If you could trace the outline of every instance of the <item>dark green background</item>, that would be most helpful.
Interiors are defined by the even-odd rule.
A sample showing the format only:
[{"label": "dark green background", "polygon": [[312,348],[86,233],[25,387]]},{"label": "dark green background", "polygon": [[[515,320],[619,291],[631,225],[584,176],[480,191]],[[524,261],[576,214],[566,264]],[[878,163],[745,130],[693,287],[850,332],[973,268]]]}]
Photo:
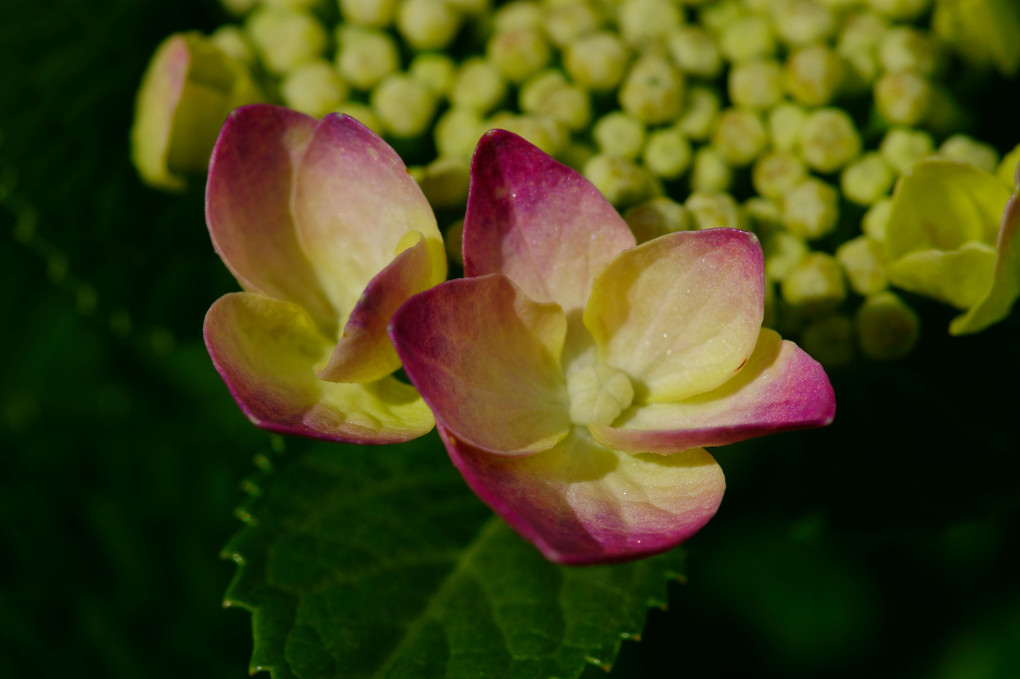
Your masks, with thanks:
[{"label": "dark green background", "polygon": [[[142,187],[128,162],[127,137],[135,88],[155,44],[172,30],[211,29],[226,20],[214,3],[195,0],[5,0],[0,11],[0,546],[0,664],[10,677],[243,677],[251,646],[248,614],[219,607],[234,567],[217,553],[241,524],[233,517],[253,456],[269,449],[270,438],[246,423],[212,369],[200,341],[201,319],[210,302],[235,285],[212,251],[203,223],[201,186],[172,198]],[[922,302],[923,340],[911,358],[890,364],[861,363],[831,372],[839,403],[836,423],[824,430],[781,436],[716,451],[730,484],[720,515],[689,544],[689,584],[673,586],[670,611],[653,611],[642,644],[627,642],[613,676],[809,676],[1020,677],[1020,580],[1017,576],[1020,512],[1019,360],[1020,326],[1017,316],[977,337],[949,339],[945,331],[951,312]],[[985,137],[1005,149],[1020,140],[1012,111],[1000,102],[1015,81],[985,81],[974,104]]]}]

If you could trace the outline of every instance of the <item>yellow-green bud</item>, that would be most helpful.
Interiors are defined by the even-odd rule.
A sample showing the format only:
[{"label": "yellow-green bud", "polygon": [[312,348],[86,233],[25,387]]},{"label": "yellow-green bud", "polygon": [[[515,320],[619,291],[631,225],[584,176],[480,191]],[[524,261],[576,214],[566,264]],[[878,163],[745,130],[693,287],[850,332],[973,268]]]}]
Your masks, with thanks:
[{"label": "yellow-green bud", "polygon": [[590,157],[583,167],[583,175],[614,205],[620,207],[631,205],[649,198],[657,193],[654,183],[648,173],[633,162],[617,156],[597,154]]},{"label": "yellow-green bud", "polygon": [[897,26],[885,31],[878,44],[878,56],[880,64],[886,72],[913,71],[925,76],[930,76],[935,69],[937,55],[935,42],[930,35],[909,26]]},{"label": "yellow-green bud", "polygon": [[645,125],[634,116],[622,111],[612,111],[598,120],[593,127],[592,135],[600,152],[632,160],[636,159],[640,154],[645,142]]},{"label": "yellow-green bud", "polygon": [[879,112],[890,124],[911,126],[921,123],[928,115],[932,97],[932,89],[929,80],[912,71],[902,71],[900,72],[888,73],[879,78],[874,87],[874,97],[876,106]]},{"label": "yellow-green bud", "polygon": [[889,197],[880,200],[870,207],[862,218],[861,226],[863,233],[875,241],[882,242],[885,240],[886,230],[888,223],[892,205],[892,201]]},{"label": "yellow-green bud", "polygon": [[400,60],[396,43],[388,34],[378,30],[341,24],[336,33],[338,47],[335,59],[337,69],[344,81],[356,89],[365,91],[372,88],[388,75],[397,71],[400,67]]},{"label": "yellow-green bud", "polygon": [[237,26],[228,24],[217,28],[209,37],[212,43],[221,49],[225,54],[250,67],[254,65],[256,59],[256,55],[244,32]]},{"label": "yellow-green bud", "polygon": [[423,52],[418,54],[412,59],[408,71],[409,75],[426,86],[438,97],[445,97],[452,87],[456,64],[450,56],[442,53]]},{"label": "yellow-green bud", "polygon": [[489,129],[505,129],[519,135],[538,147],[547,154],[555,157],[559,155],[568,143],[569,133],[565,126],[548,116],[532,115],[519,115],[504,111],[495,114],[486,124]]},{"label": "yellow-green bud", "polygon": [[699,2],[700,6],[698,10],[698,22],[717,37],[732,23],[750,14],[750,10],[737,0],[720,0],[713,2]]},{"label": "yellow-green bud", "polygon": [[545,19],[545,11],[539,3],[532,0],[513,0],[500,6],[496,11],[493,17],[492,26],[494,33],[511,32],[527,29],[540,29]]},{"label": "yellow-green bud", "polygon": [[244,16],[258,4],[259,0],[220,0],[221,6],[230,13],[239,17]]},{"label": "yellow-green bud", "polygon": [[702,230],[712,228],[731,228],[746,229],[743,212],[730,193],[719,191],[694,191],[688,197],[684,204],[687,211],[692,216],[695,229]]},{"label": "yellow-green bud", "polygon": [[837,51],[841,54],[855,53],[863,51],[874,52],[877,48],[883,36],[889,27],[888,21],[880,15],[869,11],[862,11],[852,14],[844,19],[840,28],[837,46]]},{"label": "yellow-green bud", "polygon": [[437,151],[440,156],[466,160],[470,159],[481,136],[488,129],[485,125],[479,112],[473,109],[454,106],[443,113],[437,121],[433,129],[433,136]]},{"label": "yellow-green bud", "polygon": [[345,22],[374,28],[384,28],[390,26],[393,21],[397,0],[338,0],[341,13]]},{"label": "yellow-green bud", "polygon": [[644,49],[651,43],[663,42],[667,34],[681,24],[682,17],[678,8],[672,0],[625,0],[617,7],[617,21],[622,39],[636,49]]},{"label": "yellow-green bud", "polygon": [[837,314],[833,314],[809,321],[803,328],[798,343],[806,352],[825,366],[830,367],[848,364],[853,360],[855,355],[853,323],[847,317]]},{"label": "yellow-green bud", "polygon": [[328,40],[326,29],[314,16],[304,11],[273,8],[263,6],[256,9],[246,19],[245,28],[262,62],[270,73],[281,75],[299,64],[320,56],[325,50]]},{"label": "yellow-green bud", "polygon": [[766,146],[767,138],[764,125],[759,115],[752,111],[745,109],[730,108],[721,112],[718,123],[713,133],[712,142],[730,166],[739,167],[747,166],[759,156]]},{"label": "yellow-green bud", "polygon": [[397,10],[396,25],[399,32],[410,46],[417,50],[440,50],[446,48],[456,36],[462,22],[462,15],[453,7],[442,0],[402,0]]},{"label": "yellow-green bud", "polygon": [[823,45],[817,44],[800,49],[790,56],[785,65],[785,78],[786,90],[797,102],[807,106],[822,106],[833,100],[840,90],[844,75],[844,67],[840,58],[834,51]]},{"label": "yellow-green bud", "polygon": [[439,157],[426,166],[419,182],[423,192],[432,206],[437,208],[450,207],[459,207],[463,208],[466,201],[469,183],[469,164],[466,160],[455,158]]},{"label": "yellow-green bud", "polygon": [[623,217],[634,234],[638,243],[643,243],[663,235],[679,231],[691,230],[694,226],[691,214],[680,204],[667,196],[657,196],[632,207],[625,212]]},{"label": "yellow-green bud", "polygon": [[280,94],[285,106],[318,119],[335,110],[348,96],[348,88],[331,64],[320,58],[297,66],[286,74],[280,84]]},{"label": "yellow-green bud", "polygon": [[463,62],[455,77],[449,99],[454,106],[472,109],[481,113],[487,113],[496,107],[503,99],[506,93],[506,84],[503,77],[496,68],[481,57],[470,57]]},{"label": "yellow-green bud", "polygon": [[598,10],[585,0],[575,0],[551,7],[547,11],[544,26],[551,42],[559,48],[563,48],[580,38],[599,29],[602,23],[602,19]]},{"label": "yellow-green bud", "polygon": [[832,10],[813,0],[776,0],[773,4],[772,18],[780,39],[790,47],[799,47],[826,41],[835,32],[836,20]]},{"label": "yellow-green bud", "polygon": [[782,280],[780,291],[783,298],[788,304],[802,309],[809,313],[822,313],[833,309],[846,298],[847,292],[842,269],[837,261],[830,255],[820,252],[811,252]]},{"label": "yellow-green bud", "polygon": [[993,146],[979,141],[965,134],[954,134],[944,141],[937,151],[939,156],[953,160],[970,164],[990,173],[994,173],[999,163],[999,153]]},{"label": "yellow-green bud", "polygon": [[793,103],[780,103],[768,111],[766,118],[766,125],[773,148],[779,151],[792,152],[799,148],[801,133],[807,114],[803,108]]},{"label": "yellow-green bud", "polygon": [[522,86],[518,95],[519,106],[522,111],[538,115],[547,115],[559,121],[572,131],[578,132],[588,128],[591,116],[591,105],[588,92],[579,86],[569,83],[560,70],[549,69],[532,75]]},{"label": "yellow-green bud", "polygon": [[835,188],[821,180],[812,177],[805,180],[782,196],[783,226],[792,233],[807,240],[812,240],[823,237],[834,230],[839,217],[838,194]]},{"label": "yellow-green bud", "polygon": [[689,142],[682,132],[674,127],[657,129],[649,134],[643,151],[642,158],[645,167],[653,174],[664,179],[675,179],[687,171],[690,166],[692,158],[692,150]]},{"label": "yellow-green bud", "polygon": [[707,140],[714,128],[721,104],[719,96],[712,87],[696,85],[687,89],[685,106],[676,125],[690,140],[701,141]]},{"label": "yellow-green bud", "polygon": [[764,236],[762,242],[765,264],[765,273],[768,279],[781,282],[793,272],[808,255],[809,249],[804,240],[786,231],[776,230]]},{"label": "yellow-green bud", "polygon": [[860,155],[862,142],[853,120],[845,110],[837,108],[824,108],[809,112],[802,129],[800,142],[801,156],[807,165],[818,172],[825,173],[835,172],[854,160]]},{"label": "yellow-green bud", "polygon": [[510,83],[519,84],[546,66],[552,55],[548,41],[539,30],[525,29],[517,31],[495,34],[488,40],[486,52],[489,60],[503,75]]},{"label": "yellow-green bud", "polygon": [[910,353],[918,340],[920,322],[917,314],[896,295],[888,290],[868,297],[857,311],[855,319],[855,326],[858,343],[863,354],[869,358],[883,360],[900,358]]},{"label": "yellow-green bud", "polygon": [[675,120],[680,112],[683,92],[683,80],[681,75],[670,62],[663,58],[652,56],[644,56],[633,64],[620,89],[618,99],[622,108],[647,124],[662,124]]},{"label": "yellow-green bud", "polygon": [[720,52],[729,62],[738,63],[772,56],[776,50],[775,36],[771,24],[763,15],[750,15],[736,20],[729,24],[721,33],[719,45]]},{"label": "yellow-green bud", "polygon": [[780,206],[775,200],[760,196],[752,196],[741,205],[747,228],[762,236],[771,233],[780,229],[782,215]]},{"label": "yellow-green bud", "polygon": [[758,194],[771,198],[778,199],[797,186],[806,178],[808,173],[806,165],[796,156],[790,152],[780,151],[773,151],[759,157],[753,166],[751,177],[753,187]]},{"label": "yellow-green bud", "polygon": [[885,268],[887,259],[881,243],[863,234],[838,246],[835,255],[837,260],[843,268],[852,290],[863,296],[874,294],[888,287],[888,283],[885,273]]},{"label": "yellow-green bud", "polygon": [[736,64],[730,69],[728,76],[728,92],[731,100],[736,106],[759,110],[771,108],[781,100],[783,95],[783,72],[779,64],[773,59],[762,59]]},{"label": "yellow-green bud", "polygon": [[912,21],[920,16],[932,5],[932,0],[866,0],[866,4],[870,6],[875,11],[891,19],[902,21]]},{"label": "yellow-green bud", "polygon": [[709,33],[700,26],[686,25],[678,28],[671,32],[667,39],[667,46],[672,59],[683,72],[689,75],[707,79],[712,79],[720,72],[722,64],[721,56],[715,41]]},{"label": "yellow-green bud", "polygon": [[869,152],[843,169],[840,179],[840,183],[843,194],[848,200],[863,205],[871,205],[889,194],[891,190],[896,177],[895,171],[879,152]]},{"label": "yellow-green bud", "polygon": [[427,86],[405,74],[391,74],[382,80],[371,93],[370,102],[388,134],[397,138],[412,138],[423,134],[431,123],[436,110],[437,100],[435,95]]},{"label": "yellow-green bud", "polygon": [[880,145],[879,151],[885,159],[900,175],[909,171],[917,161],[934,154],[934,141],[929,133],[923,130],[905,128],[901,127],[893,127],[887,131]]},{"label": "yellow-green bud", "polygon": [[702,146],[695,151],[690,177],[690,186],[693,191],[726,191],[730,188],[733,178],[733,170],[718,149],[711,146]]},{"label": "yellow-green bud", "polygon": [[564,66],[568,74],[576,83],[595,91],[608,91],[618,86],[622,80],[626,71],[630,56],[628,51],[619,37],[609,31],[598,31],[584,36],[570,44],[567,48],[564,57]]}]

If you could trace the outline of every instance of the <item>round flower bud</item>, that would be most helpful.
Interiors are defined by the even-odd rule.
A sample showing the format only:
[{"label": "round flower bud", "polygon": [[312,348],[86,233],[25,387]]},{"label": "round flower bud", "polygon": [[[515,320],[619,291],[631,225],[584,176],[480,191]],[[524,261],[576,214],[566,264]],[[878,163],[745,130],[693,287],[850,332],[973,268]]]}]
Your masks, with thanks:
[{"label": "round flower bud", "polygon": [[798,342],[802,349],[825,366],[828,367],[849,364],[855,357],[854,339],[854,327],[849,318],[838,314],[832,314],[808,322],[804,327]]},{"label": "round flower bud", "polygon": [[910,26],[897,26],[888,30],[882,35],[878,45],[878,60],[885,72],[914,71],[925,76],[931,76],[935,69],[937,53],[933,37]]},{"label": "round flower bud", "polygon": [[390,26],[393,21],[397,0],[339,0],[340,11],[345,23],[375,28],[384,28]]},{"label": "round flower bud", "polygon": [[445,97],[452,86],[456,65],[451,57],[443,53],[423,52],[416,55],[412,60],[408,69],[409,75],[426,86],[438,97]]},{"label": "round flower bud", "polygon": [[545,21],[545,11],[541,5],[533,0],[513,0],[500,6],[493,16],[492,27],[494,33],[513,32],[518,30],[533,29],[540,29]]},{"label": "round flower bud", "polygon": [[868,11],[861,11],[847,17],[842,21],[837,42],[837,51],[842,54],[851,53],[861,51],[870,52],[876,50],[884,34],[889,28],[888,20],[878,14]]},{"label": "round flower bud", "polygon": [[732,196],[728,193],[720,191],[696,191],[690,194],[684,204],[685,209],[691,214],[695,229],[702,230],[712,228],[732,228],[745,229],[746,225],[741,209]]},{"label": "round flower bud", "polygon": [[452,107],[444,112],[437,121],[433,129],[433,137],[438,154],[443,157],[448,157],[466,160],[470,159],[481,136],[487,130],[479,113],[473,109],[457,107]]},{"label": "round flower bud", "polygon": [[667,47],[674,62],[684,73],[701,78],[712,79],[721,71],[722,62],[718,47],[710,34],[700,26],[686,25],[678,28],[671,32],[667,39]]},{"label": "round flower bud", "polygon": [[692,158],[692,152],[690,144],[686,137],[675,127],[657,129],[650,134],[643,150],[642,159],[645,167],[653,174],[664,179],[675,179],[687,171],[690,166]]},{"label": "round flower bud", "polygon": [[772,151],[764,155],[760,156],[753,166],[751,177],[753,187],[758,194],[769,198],[780,199],[788,192],[800,184],[808,175],[807,167],[802,160],[790,152],[782,151]]},{"label": "round flower bud", "polygon": [[452,207],[459,207],[463,208],[466,202],[469,184],[469,163],[461,158],[439,157],[426,166],[423,173],[418,182],[424,194],[432,206],[437,208]]},{"label": "round flower bud", "polygon": [[243,16],[253,9],[257,5],[259,0],[220,0],[221,6],[227,11],[233,15],[239,17]]},{"label": "round flower bud", "polygon": [[622,109],[648,124],[661,124],[675,120],[680,111],[683,91],[683,80],[679,72],[665,59],[653,56],[644,56],[634,63],[620,89],[618,97]]},{"label": "round flower bud", "polygon": [[834,187],[814,177],[806,179],[782,197],[783,226],[792,233],[807,240],[812,240],[823,237],[834,230],[838,220],[838,193]]},{"label": "round flower bud", "polygon": [[648,173],[631,161],[620,157],[604,154],[595,154],[584,164],[583,175],[615,206],[628,206],[649,198],[656,193],[654,182]]},{"label": "round flower bud", "polygon": [[598,120],[593,127],[592,136],[600,152],[632,160],[636,159],[641,152],[645,142],[645,125],[635,117],[622,111],[612,111]]},{"label": "round flower bud", "polygon": [[636,239],[639,244],[669,233],[680,231],[691,230],[694,226],[692,216],[681,204],[666,196],[658,196],[627,209],[623,217],[634,234]]},{"label": "round flower bud", "polygon": [[517,115],[504,110],[493,115],[486,123],[487,129],[504,129],[515,133],[532,143],[548,155],[557,157],[565,147],[568,141],[569,134],[565,126],[548,116],[528,115]]},{"label": "round flower bud", "polygon": [[765,274],[771,280],[782,281],[793,272],[808,255],[809,249],[804,240],[786,231],[776,230],[764,236],[762,243],[765,265]]},{"label": "round flower bud", "polygon": [[813,0],[776,0],[772,6],[772,18],[780,39],[789,46],[798,47],[826,41],[835,31],[836,21],[832,10]]},{"label": "round flower bud", "polygon": [[279,89],[282,100],[287,107],[316,118],[320,118],[333,111],[346,99],[348,92],[347,87],[331,64],[321,59],[317,59],[298,66],[288,72],[281,81]]},{"label": "round flower bud", "polygon": [[337,50],[335,60],[337,69],[344,81],[359,90],[369,90],[386,76],[399,70],[400,62],[397,46],[392,37],[382,31],[354,26],[341,25],[337,31]]},{"label": "round flower bud", "polygon": [[623,0],[617,11],[617,23],[623,40],[634,48],[642,49],[651,43],[664,41],[667,34],[681,24],[682,19],[679,8],[672,0]]},{"label": "round flower bud", "polygon": [[248,66],[254,65],[256,56],[251,44],[243,31],[236,26],[227,24],[218,28],[209,36],[209,40],[227,55]]},{"label": "round flower bud", "polygon": [[834,51],[823,45],[817,44],[800,49],[789,57],[785,66],[785,82],[787,92],[798,102],[807,106],[821,106],[831,102],[840,89],[844,74],[844,67],[839,57]]},{"label": "round flower bud", "polygon": [[545,17],[544,26],[550,41],[559,48],[563,48],[580,38],[599,29],[602,21],[598,10],[585,0],[574,0],[548,8]]},{"label": "round flower bud", "polygon": [[928,132],[921,130],[898,127],[893,127],[887,131],[880,145],[879,151],[883,157],[897,173],[903,174],[910,170],[917,161],[934,153],[934,141]]},{"label": "round flower bud", "polygon": [[738,107],[761,110],[771,108],[783,98],[783,72],[779,64],[773,59],[762,59],[736,64],[730,69],[728,76],[728,91],[731,101]]},{"label": "round flower bud", "polygon": [[687,90],[685,106],[677,123],[677,128],[690,139],[697,141],[703,141],[707,139],[715,125],[721,104],[718,94],[710,87],[696,84]]},{"label": "round flower bud", "polygon": [[764,124],[759,116],[751,110],[731,108],[725,110],[720,114],[718,123],[712,137],[712,143],[719,151],[727,162],[734,167],[742,167],[750,164],[764,150],[767,140]]},{"label": "round flower bud", "polygon": [[720,52],[727,60],[736,64],[754,59],[758,59],[772,56],[776,50],[775,38],[771,23],[763,16],[753,14],[736,20],[729,24],[721,33],[719,45]]},{"label": "round flower bud", "polygon": [[928,114],[931,103],[932,89],[929,81],[919,74],[909,71],[884,74],[875,84],[874,97],[876,106],[881,115],[891,124],[913,126],[924,120]]},{"label": "round flower bud", "polygon": [[523,84],[519,92],[519,106],[523,112],[550,116],[565,125],[569,130],[578,132],[588,128],[591,116],[591,105],[588,92],[577,85],[569,84],[562,72],[550,69],[536,74]]},{"label": "round flower bud", "polygon": [[396,25],[400,34],[411,47],[417,50],[441,50],[448,46],[456,36],[462,21],[462,15],[450,5],[442,0],[402,0],[397,10]]},{"label": "round flower bud", "polygon": [[852,290],[863,296],[874,294],[888,287],[888,282],[885,274],[886,256],[881,243],[863,234],[838,246],[835,255],[837,260],[843,268]]},{"label": "round flower bud", "polygon": [[481,113],[486,113],[496,107],[503,99],[506,93],[506,84],[501,74],[496,68],[481,57],[470,57],[464,60],[454,79],[449,98],[454,106],[472,109]]},{"label": "round flower bud", "polygon": [[895,171],[879,152],[869,152],[846,167],[841,174],[840,183],[843,195],[849,200],[861,205],[871,205],[889,194],[891,190],[896,177]]},{"label": "round flower bud", "polygon": [[726,191],[730,188],[733,178],[732,168],[725,160],[722,154],[715,148],[711,146],[702,146],[695,151],[690,177],[690,186],[693,191]]},{"label": "round flower bud", "polygon": [[702,2],[695,0],[695,3],[700,5],[698,9],[698,22],[718,38],[730,24],[750,14],[749,10],[739,2],[735,0],[721,0],[714,2]]},{"label": "round flower bud", "polygon": [[585,36],[569,45],[564,56],[564,66],[568,74],[576,83],[595,91],[608,91],[618,86],[623,79],[629,59],[629,52],[618,36],[608,31],[600,31]]},{"label": "round flower bud", "polygon": [[276,75],[281,75],[299,64],[320,56],[325,50],[327,42],[326,30],[312,14],[303,11],[264,7],[260,7],[250,14],[245,23],[245,28],[262,62],[268,71]]},{"label": "round flower bud", "polygon": [[857,158],[860,153],[862,142],[859,134],[852,119],[843,109],[833,108],[825,108],[809,112],[802,129],[800,142],[801,156],[808,166],[821,173],[830,173],[840,169]]},{"label": "round flower bud", "polygon": [[762,236],[780,230],[782,213],[779,205],[775,200],[759,196],[752,196],[741,205],[747,228]]},{"label": "round flower bud", "polygon": [[437,102],[435,94],[422,83],[405,74],[392,74],[384,78],[373,90],[370,97],[371,106],[378,116],[388,134],[397,138],[411,138],[419,136],[427,130],[435,113]]},{"label": "round flower bud", "polygon": [[766,125],[773,148],[777,150],[791,152],[799,148],[801,131],[808,114],[803,108],[793,103],[780,103],[768,111],[766,118]]},{"label": "round flower bud", "polygon": [[880,200],[870,207],[862,218],[861,227],[864,234],[873,240],[880,242],[884,241],[892,205],[892,201],[889,197]]},{"label": "round flower bud", "polygon": [[992,146],[964,134],[954,134],[944,141],[938,150],[938,155],[951,160],[967,163],[991,173],[995,172],[1000,160],[998,151]]},{"label": "round flower bud", "polygon": [[792,306],[801,308],[809,313],[819,313],[830,311],[846,298],[847,292],[842,270],[838,262],[830,255],[820,252],[811,252],[782,280],[780,291],[783,299]]},{"label": "round flower bud", "polygon": [[519,84],[530,76],[544,68],[551,58],[551,51],[548,42],[540,31],[533,29],[525,29],[517,31],[495,34],[488,40],[486,52],[489,60],[503,75],[510,83]]},{"label": "round flower bud", "polygon": [[857,311],[855,318],[855,327],[858,343],[863,354],[872,359],[884,360],[900,358],[910,353],[918,340],[920,323],[918,316],[901,298],[889,291],[882,291],[868,297]]}]

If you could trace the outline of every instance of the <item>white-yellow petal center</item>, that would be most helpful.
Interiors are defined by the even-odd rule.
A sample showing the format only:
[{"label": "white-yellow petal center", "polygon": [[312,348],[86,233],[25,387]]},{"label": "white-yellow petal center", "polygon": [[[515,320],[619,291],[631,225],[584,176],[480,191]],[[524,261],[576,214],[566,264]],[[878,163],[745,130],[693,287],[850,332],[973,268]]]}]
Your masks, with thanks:
[{"label": "white-yellow petal center", "polygon": [[569,373],[567,380],[567,388],[570,400],[570,419],[576,425],[600,424],[609,426],[634,399],[634,390],[629,377],[625,373],[600,362],[596,362]]}]

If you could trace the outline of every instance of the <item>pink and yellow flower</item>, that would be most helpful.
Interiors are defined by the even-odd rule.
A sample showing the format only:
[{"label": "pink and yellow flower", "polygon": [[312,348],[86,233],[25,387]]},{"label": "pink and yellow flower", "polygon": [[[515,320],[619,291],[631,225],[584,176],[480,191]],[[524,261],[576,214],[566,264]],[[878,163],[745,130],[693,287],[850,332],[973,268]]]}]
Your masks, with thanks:
[{"label": "pink and yellow flower", "polygon": [[380,443],[403,441],[429,432],[435,421],[415,389],[391,375],[401,364],[385,330],[392,314],[407,298],[446,279],[445,251],[430,205],[398,156],[383,140],[352,118],[332,114],[320,121],[283,108],[255,104],[234,111],[224,125],[211,157],[206,200],[206,218],[216,251],[245,291],[222,296],[207,313],[203,335],[213,362],[245,414],[257,425],[273,431],[351,442]]},{"label": "pink and yellow flower", "polygon": [[482,139],[475,153],[463,241],[466,278],[447,282],[411,298],[394,316],[389,331],[408,375],[431,408],[451,458],[475,493],[552,561],[578,564],[620,561],[664,551],[691,536],[715,514],[725,489],[723,473],[705,448],[770,433],[827,424],[834,417],[834,392],[821,366],[795,345],[762,326],[764,287],[762,248],[752,233],[730,229],[675,233],[638,245],[623,219],[586,179],[510,132],[492,131]]}]

